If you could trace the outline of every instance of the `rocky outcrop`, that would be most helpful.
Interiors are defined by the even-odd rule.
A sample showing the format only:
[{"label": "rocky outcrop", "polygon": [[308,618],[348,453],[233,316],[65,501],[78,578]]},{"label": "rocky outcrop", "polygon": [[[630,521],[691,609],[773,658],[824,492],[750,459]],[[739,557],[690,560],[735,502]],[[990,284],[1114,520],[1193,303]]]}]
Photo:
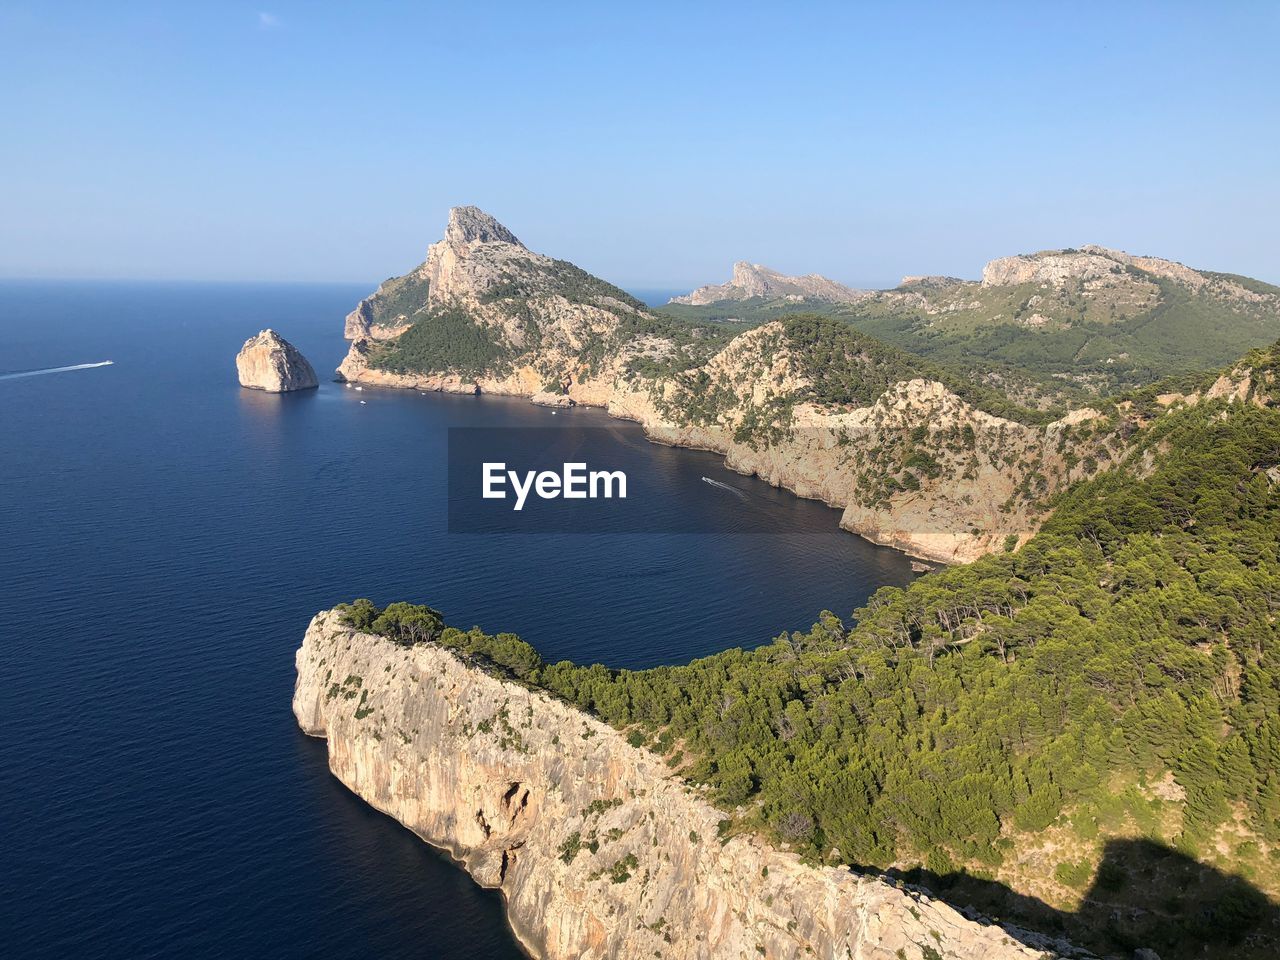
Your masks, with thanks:
[{"label": "rocky outcrop", "polygon": [[[492,283],[515,262],[542,259],[525,248],[513,233],[484,211],[471,205],[451,209],[443,240],[429,246],[426,260],[410,274],[385,281],[373,295],[361,301],[344,320],[344,337],[349,340],[392,340],[407,330],[416,313],[432,306],[463,298]],[[469,258],[469,270],[458,270],[458,262]],[[476,267],[486,260],[488,269],[477,271]]]},{"label": "rocky outcrop", "polygon": [[389,340],[397,337],[408,329],[410,323],[407,315],[399,314],[389,317],[379,317],[376,311],[376,306],[387,294],[385,283],[374,295],[361,301],[344,319],[344,338],[348,340]]},{"label": "rocky outcrop", "polygon": [[788,276],[762,265],[739,261],[734,264],[732,278],[728,283],[702,286],[689,294],[672,298],[670,302],[674,304],[700,305],[726,301],[754,298],[803,300],[808,299],[836,302],[855,302],[868,296],[866,291],[856,290],[817,274],[802,276]]},{"label": "rocky outcrop", "polygon": [[913,287],[931,289],[944,289],[953,287],[964,282],[959,278],[942,275],[908,275],[902,277],[898,288],[908,288]]},{"label": "rocky outcrop", "polygon": [[530,397],[532,403],[542,406],[566,408],[575,406],[575,401],[566,393],[541,390]]},{"label": "rocky outcrop", "polygon": [[722,815],[653,755],[629,745],[620,733],[540,691],[495,676],[435,645],[406,646],[350,630],[334,610],[315,617],[298,652],[293,710],[304,732],[327,739],[330,771],[348,788],[428,841],[449,851],[480,884],[502,890],[513,931],[531,955],[549,960],[749,960],[808,957],[848,960],[968,960],[1028,960],[1070,950],[1068,945],[973,920],[916,891],[839,869],[812,867],[752,836],[719,837]]},{"label": "rocky outcrop", "polygon": [[1072,281],[1082,284],[1084,289],[1094,293],[1108,287],[1142,285],[1150,286],[1153,279],[1169,281],[1195,294],[1200,293],[1241,306],[1274,302],[1275,294],[1252,289],[1240,282],[1241,278],[1199,271],[1178,262],[1152,256],[1139,256],[1093,244],[1087,244],[1080,248],[999,258],[986,263],[982,278],[982,287],[1012,286],[1027,283],[1060,287]]},{"label": "rocky outcrop", "polygon": [[1069,251],[1055,251],[1026,255],[1019,255],[995,259],[985,264],[981,283],[983,287],[1008,286],[1031,283],[1060,286],[1068,280],[1093,281],[1123,272],[1122,267],[1116,260],[1097,252]]},{"label": "rocky outcrop", "polygon": [[317,388],[318,382],[314,369],[298,350],[271,329],[267,329],[246,341],[236,358],[236,365],[241,386],[276,393]]}]

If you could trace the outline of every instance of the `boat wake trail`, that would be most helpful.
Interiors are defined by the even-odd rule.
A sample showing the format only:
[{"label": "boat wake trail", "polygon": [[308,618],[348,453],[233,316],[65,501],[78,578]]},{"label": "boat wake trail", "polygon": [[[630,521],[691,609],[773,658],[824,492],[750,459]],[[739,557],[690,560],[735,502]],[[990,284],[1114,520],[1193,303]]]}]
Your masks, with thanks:
[{"label": "boat wake trail", "polygon": [[0,373],[0,380],[6,380],[22,378],[102,367],[114,364],[110,359],[104,361],[23,371],[8,373]]},{"label": "boat wake trail", "polygon": [[749,498],[745,492],[731,485],[705,477],[700,478],[712,486],[732,493],[740,499],[745,501]]}]

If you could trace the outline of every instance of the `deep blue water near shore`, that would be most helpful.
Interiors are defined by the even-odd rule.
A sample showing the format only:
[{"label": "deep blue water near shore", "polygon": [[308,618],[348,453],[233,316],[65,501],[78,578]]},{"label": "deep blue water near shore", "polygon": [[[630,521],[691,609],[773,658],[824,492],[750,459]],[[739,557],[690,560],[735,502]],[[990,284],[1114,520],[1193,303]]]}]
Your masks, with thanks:
[{"label": "deep blue water near shore", "polygon": [[[500,958],[518,956],[497,900],[423,843],[349,794],[327,774],[323,744],[299,733],[290,712],[294,651],[313,612],[354,596],[431,601],[455,623],[518,632],[548,655],[634,667],[685,660],[808,626],[824,606],[845,615],[878,585],[909,580],[907,559],[834,530],[836,513],[726,472],[714,456],[647,445],[636,428],[590,410],[551,415],[522,401],[350,390],[327,380],[344,352],[340,318],[366,290],[348,286],[233,286],[2,283],[0,287],[0,373],[111,360],[114,366],[0,381],[0,821],[0,921],[7,957],[360,957]],[[635,471],[679,501],[699,473],[719,477],[807,523],[830,514],[831,535],[450,535],[445,532],[445,435],[449,425],[546,426],[570,421],[608,429],[590,458]],[[232,360],[242,341],[267,325],[279,330],[311,359],[324,382],[317,392],[279,397],[239,389]]]}]

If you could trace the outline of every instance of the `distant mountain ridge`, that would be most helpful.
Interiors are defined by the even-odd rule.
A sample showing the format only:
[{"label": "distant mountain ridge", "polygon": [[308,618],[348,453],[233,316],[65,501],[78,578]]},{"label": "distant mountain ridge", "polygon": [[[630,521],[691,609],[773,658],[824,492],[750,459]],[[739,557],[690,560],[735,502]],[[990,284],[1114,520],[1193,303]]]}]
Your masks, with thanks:
[{"label": "distant mountain ridge", "polygon": [[860,330],[922,356],[958,367],[971,377],[1005,390],[1018,389],[1023,402],[1036,404],[1125,391],[1165,377],[1225,364],[1249,349],[1280,337],[1280,287],[1245,277],[1195,269],[1171,260],[1090,245],[993,259],[986,265],[980,281],[934,276],[907,276],[895,290],[849,292],[840,302],[812,297],[799,299],[763,294],[743,298],[741,288],[719,300],[711,299],[726,287],[702,287],[698,297],[671,303],[662,311],[689,320],[763,322],[800,310],[813,310],[845,320]]},{"label": "distant mountain ridge", "polygon": [[857,290],[820,275],[789,276],[760,264],[739,261],[733,264],[732,279],[725,284],[703,286],[686,295],[673,297],[670,302],[674,304],[702,305],[719,302],[755,298],[783,298],[801,300],[809,299],[836,302],[852,302],[869,295],[866,291]]}]

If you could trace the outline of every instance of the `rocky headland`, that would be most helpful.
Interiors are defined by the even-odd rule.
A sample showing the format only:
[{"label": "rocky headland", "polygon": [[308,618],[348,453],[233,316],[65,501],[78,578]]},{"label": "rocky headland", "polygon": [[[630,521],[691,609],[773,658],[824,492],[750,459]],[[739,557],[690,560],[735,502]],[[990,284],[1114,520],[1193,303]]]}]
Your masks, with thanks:
[{"label": "rocky headland", "polygon": [[540,690],[530,689],[434,644],[405,645],[351,629],[336,610],[316,615],[298,652],[293,710],[304,732],[326,739],[331,772],[349,789],[432,844],[448,850],[480,884],[502,890],[513,931],[531,955],[548,960],[649,960],[749,960],[808,957],[848,960],[1026,960],[1073,953],[1067,944],[972,919],[922,893],[842,869],[815,867],[750,835],[722,836],[724,815],[650,752],[631,746],[621,733]]}]

